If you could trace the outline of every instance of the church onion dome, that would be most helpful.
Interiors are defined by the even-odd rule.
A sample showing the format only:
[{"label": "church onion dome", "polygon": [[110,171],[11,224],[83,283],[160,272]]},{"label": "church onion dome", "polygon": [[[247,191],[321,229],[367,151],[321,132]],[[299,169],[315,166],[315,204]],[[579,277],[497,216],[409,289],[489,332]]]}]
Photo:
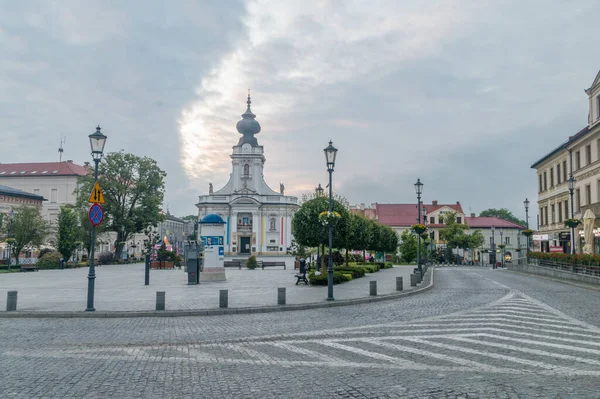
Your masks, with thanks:
[{"label": "church onion dome", "polygon": [[248,143],[254,146],[258,145],[256,138],[255,139],[254,134],[258,134],[261,130],[261,127],[258,121],[255,119],[256,115],[252,113],[251,108],[251,99],[249,94],[247,100],[247,109],[245,113],[241,115],[243,120],[238,121],[236,127],[238,132],[243,135],[238,144],[239,145],[246,143]]},{"label": "church onion dome", "polygon": [[225,224],[225,222],[222,218],[222,217],[216,214],[208,214],[201,219],[199,223],[202,224]]}]

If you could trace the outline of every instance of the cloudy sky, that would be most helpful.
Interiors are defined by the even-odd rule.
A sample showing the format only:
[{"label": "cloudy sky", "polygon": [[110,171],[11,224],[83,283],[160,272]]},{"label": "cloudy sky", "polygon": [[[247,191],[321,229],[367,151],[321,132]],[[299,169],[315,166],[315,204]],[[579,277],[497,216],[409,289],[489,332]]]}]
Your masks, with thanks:
[{"label": "cloudy sky", "polygon": [[248,87],[252,90],[253,110],[263,129],[257,137],[266,152],[265,179],[275,190],[282,181],[288,194],[301,194],[328,180],[322,151],[331,139],[339,150],[334,179],[334,189],[353,203],[416,202],[413,184],[419,176],[424,183],[424,201],[461,202],[465,212],[504,207],[524,218],[522,200],[536,198],[536,176],[530,165],[587,124],[588,104],[585,92],[600,69],[599,35],[590,17],[600,13],[598,0],[553,1],[537,0],[344,1],[340,0],[288,1],[237,0],[191,1],[0,1],[0,162],[57,161],[61,135],[66,136],[64,159],[82,163],[90,158],[87,137],[99,123],[108,138],[106,151],[124,151],[155,158],[168,175],[165,204],[177,216],[195,213],[196,196],[207,193],[209,181],[218,189],[227,182],[230,171],[229,152],[240,136],[234,127],[244,110]]}]

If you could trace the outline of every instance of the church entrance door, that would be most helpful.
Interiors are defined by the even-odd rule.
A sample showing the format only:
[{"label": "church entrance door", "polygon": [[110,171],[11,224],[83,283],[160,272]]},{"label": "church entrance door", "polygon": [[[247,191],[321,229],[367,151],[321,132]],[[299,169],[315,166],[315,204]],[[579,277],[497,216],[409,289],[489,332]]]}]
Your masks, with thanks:
[{"label": "church entrance door", "polygon": [[250,252],[250,237],[240,237],[240,253],[249,254]]}]

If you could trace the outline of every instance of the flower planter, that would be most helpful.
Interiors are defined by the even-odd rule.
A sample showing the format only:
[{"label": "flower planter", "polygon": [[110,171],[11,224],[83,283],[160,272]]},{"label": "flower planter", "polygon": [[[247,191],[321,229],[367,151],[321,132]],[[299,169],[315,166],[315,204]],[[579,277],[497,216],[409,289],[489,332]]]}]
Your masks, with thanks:
[{"label": "flower planter", "polygon": [[151,261],[150,264],[150,268],[153,269],[174,269],[174,261]]}]

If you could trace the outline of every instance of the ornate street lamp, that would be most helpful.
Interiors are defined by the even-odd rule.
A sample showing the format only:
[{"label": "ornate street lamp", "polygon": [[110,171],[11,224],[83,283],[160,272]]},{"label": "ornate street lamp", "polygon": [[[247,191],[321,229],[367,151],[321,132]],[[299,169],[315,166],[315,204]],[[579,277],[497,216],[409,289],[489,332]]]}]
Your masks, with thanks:
[{"label": "ornate street lamp", "polygon": [[[574,203],[573,199],[574,191],[576,180],[572,174],[568,180],[568,187],[570,195],[571,209],[571,219],[574,219]],[[573,225],[571,228],[571,254],[575,254],[575,228]]]},{"label": "ornate street lamp", "polygon": [[[338,151],[333,145],[331,139],[328,146],[324,150],[326,161],[327,169],[329,173],[329,212],[333,212],[332,191],[332,174],[334,169],[337,152]],[[328,273],[328,293],[327,300],[334,300],[333,293],[333,274],[332,251],[332,241],[333,225],[329,223],[328,231],[329,239]]]},{"label": "ornate street lamp", "polygon": [[[94,171],[94,181],[98,182],[98,166],[100,161],[103,156],[103,152],[107,137],[101,131],[100,126],[97,126],[96,131],[88,136],[90,141],[91,153],[95,164]],[[96,227],[92,224],[90,257],[89,262],[88,285],[87,306],[86,311],[95,311],[94,304],[95,272],[94,262],[95,250]]]},{"label": "ornate street lamp", "polygon": [[[417,181],[414,185],[418,200],[417,204],[418,214],[417,223],[420,223],[421,219],[421,197],[423,184],[418,177]],[[421,263],[420,244],[421,238],[419,234],[417,237],[418,241],[417,248],[417,264],[420,275],[422,280],[423,275]]]},{"label": "ornate street lamp", "polygon": [[316,197],[320,198],[321,197],[323,196],[324,189],[322,187],[320,183],[319,183],[318,187],[315,188]]},{"label": "ornate street lamp", "polygon": [[[523,201],[524,205],[526,214],[526,229],[529,230],[529,221],[528,223],[529,217],[528,213],[530,202],[527,198],[526,198],[524,202]],[[530,249],[530,245],[529,236],[527,236],[527,251],[528,253]]]}]

